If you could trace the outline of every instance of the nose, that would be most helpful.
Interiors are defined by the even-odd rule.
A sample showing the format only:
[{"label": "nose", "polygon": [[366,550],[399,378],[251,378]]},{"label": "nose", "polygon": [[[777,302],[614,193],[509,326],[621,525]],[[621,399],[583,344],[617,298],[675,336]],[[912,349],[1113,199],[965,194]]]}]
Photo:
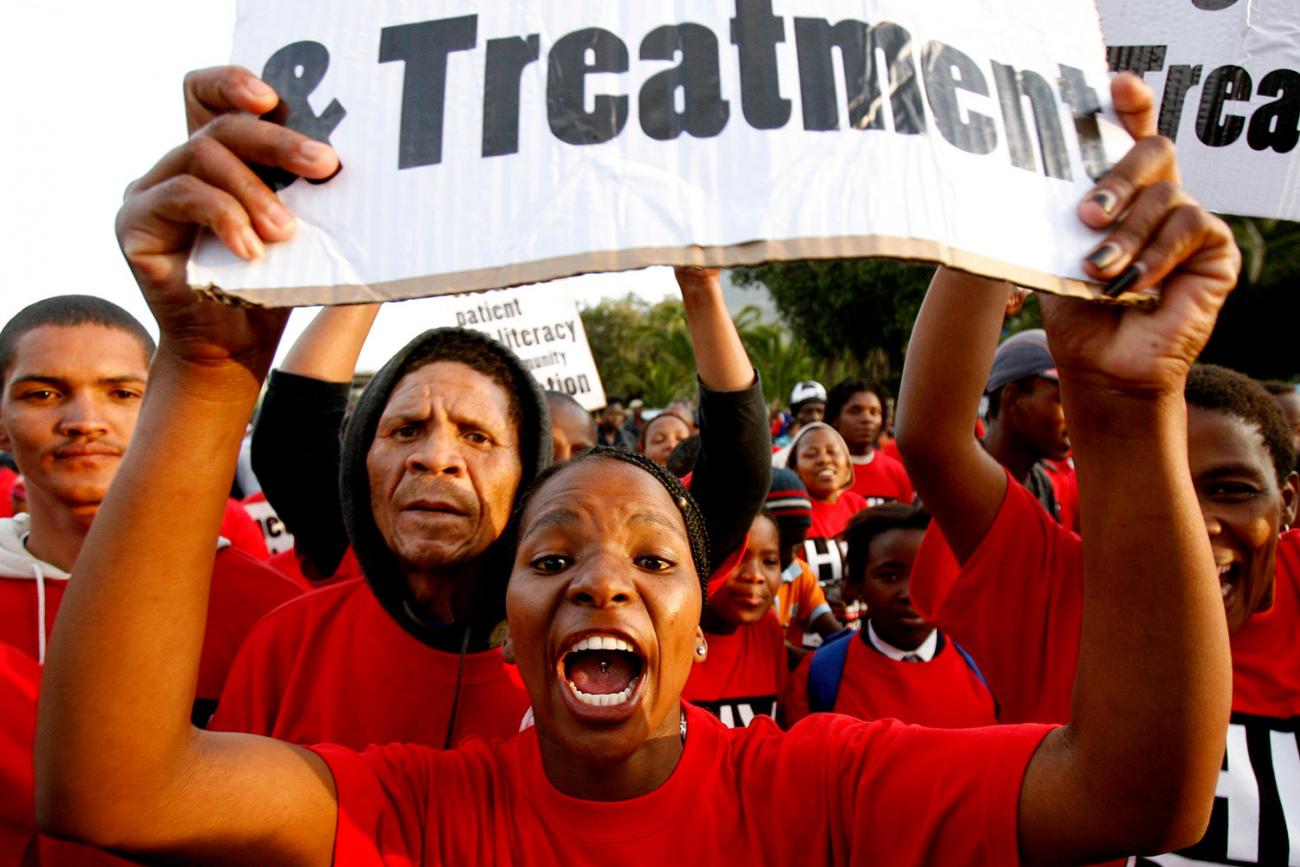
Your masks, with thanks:
[{"label": "nose", "polygon": [[448,424],[432,424],[407,455],[406,464],[407,471],[414,475],[440,474],[454,476],[462,475],[465,471],[466,467],[458,432]]},{"label": "nose", "polygon": [[79,391],[73,393],[64,404],[64,411],[59,422],[59,431],[66,436],[94,437],[107,433],[108,423],[99,401],[93,395]]},{"label": "nose", "polygon": [[635,585],[630,573],[632,565],[610,555],[600,555],[592,558],[575,571],[566,591],[566,598],[574,604],[599,609],[629,605],[636,597]]}]

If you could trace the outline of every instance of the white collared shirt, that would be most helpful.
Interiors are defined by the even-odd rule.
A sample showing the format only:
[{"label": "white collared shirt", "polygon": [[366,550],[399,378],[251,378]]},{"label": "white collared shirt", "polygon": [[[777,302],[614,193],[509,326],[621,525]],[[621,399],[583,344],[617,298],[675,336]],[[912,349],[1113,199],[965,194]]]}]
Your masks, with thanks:
[{"label": "white collared shirt", "polygon": [[916,649],[908,651],[897,648],[880,638],[874,629],[873,625],[869,619],[867,625],[867,636],[873,647],[888,657],[897,661],[903,661],[906,656],[913,655],[918,656],[924,663],[932,660],[937,650],[938,631],[934,630]]}]

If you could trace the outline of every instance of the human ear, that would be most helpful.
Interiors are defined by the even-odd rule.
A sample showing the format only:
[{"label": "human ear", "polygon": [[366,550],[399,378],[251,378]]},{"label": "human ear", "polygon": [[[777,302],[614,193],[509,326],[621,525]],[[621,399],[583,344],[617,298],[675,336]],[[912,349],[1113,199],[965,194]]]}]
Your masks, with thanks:
[{"label": "human ear", "polygon": [[707,659],[708,651],[708,646],[702,628],[697,626],[695,630],[695,651],[693,657],[693,663],[697,664],[702,663]]},{"label": "human ear", "polygon": [[[1300,474],[1293,472],[1281,484],[1282,511],[1280,523],[1280,530],[1284,532],[1293,526],[1296,519],[1297,509],[1300,504]],[[0,425],[0,430],[4,429]]]}]

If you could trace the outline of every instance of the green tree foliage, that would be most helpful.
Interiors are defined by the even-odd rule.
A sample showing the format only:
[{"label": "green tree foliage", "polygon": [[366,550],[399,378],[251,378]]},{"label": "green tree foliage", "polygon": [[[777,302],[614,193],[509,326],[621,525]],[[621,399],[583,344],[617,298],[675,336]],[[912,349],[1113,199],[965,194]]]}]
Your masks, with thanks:
[{"label": "green tree foliage", "polygon": [[731,275],[741,285],[763,284],[769,289],[779,312],[798,340],[806,344],[815,359],[829,371],[828,381],[860,371],[870,377],[895,386],[901,373],[906,346],[919,306],[934,270],[934,266],[880,259],[812,261],[776,264],[734,270]]},{"label": "green tree foliage", "polygon": [[664,406],[676,397],[693,397],[695,393],[695,362],[680,300],[668,299],[653,305],[632,295],[619,299],[605,299],[593,307],[584,307],[580,313],[606,393],[627,397],[640,396],[649,406]]},{"label": "green tree foliage", "polygon": [[[641,397],[649,406],[664,406],[675,399],[696,397],[696,366],[680,300],[665,300],[653,305],[631,295],[617,300],[605,299],[595,306],[582,309],[581,316],[606,392],[627,397]],[[754,366],[761,373],[766,398],[784,403],[795,383],[812,378],[831,381],[831,370],[814,356],[807,345],[793,337],[783,324],[762,322],[758,308],[746,307],[735,318],[734,322]]]}]

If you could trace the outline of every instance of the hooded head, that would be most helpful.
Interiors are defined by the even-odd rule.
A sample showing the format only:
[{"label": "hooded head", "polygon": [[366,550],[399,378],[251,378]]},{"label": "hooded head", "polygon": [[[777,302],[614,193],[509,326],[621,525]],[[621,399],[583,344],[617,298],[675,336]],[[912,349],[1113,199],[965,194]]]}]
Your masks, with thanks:
[{"label": "hooded head", "polygon": [[[345,429],[340,470],[340,485],[345,523],[360,564],[374,595],[391,616],[411,634],[436,648],[459,649],[470,626],[470,648],[480,649],[491,644],[491,634],[504,615],[504,592],[511,554],[501,542],[519,498],[553,457],[548,410],[540,388],[512,352],[478,332],[448,328],[424,332],[395,355],[366,386]],[[468,583],[473,613],[455,617],[455,624],[433,614],[439,581]]]}]

